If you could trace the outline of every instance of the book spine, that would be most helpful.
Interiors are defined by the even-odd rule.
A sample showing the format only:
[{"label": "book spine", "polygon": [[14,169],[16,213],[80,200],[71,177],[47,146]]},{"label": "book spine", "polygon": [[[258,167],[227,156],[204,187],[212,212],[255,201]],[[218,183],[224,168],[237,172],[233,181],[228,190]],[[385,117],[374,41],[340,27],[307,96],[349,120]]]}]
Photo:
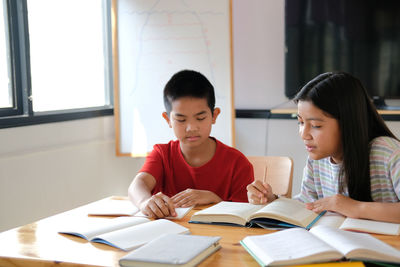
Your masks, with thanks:
[{"label": "book spine", "polygon": [[256,260],[259,265],[263,267],[266,266],[268,266],[262,262],[253,252],[249,249],[243,241],[242,239],[239,243],[243,246],[248,253]]}]

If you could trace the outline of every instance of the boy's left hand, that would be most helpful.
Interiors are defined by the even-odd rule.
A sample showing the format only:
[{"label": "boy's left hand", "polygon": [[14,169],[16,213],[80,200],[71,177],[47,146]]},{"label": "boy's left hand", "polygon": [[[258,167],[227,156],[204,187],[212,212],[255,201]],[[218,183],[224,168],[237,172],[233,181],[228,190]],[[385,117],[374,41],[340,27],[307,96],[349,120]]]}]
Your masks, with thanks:
[{"label": "boy's left hand", "polygon": [[336,194],[336,195],[328,197],[323,198],[311,203],[306,203],[306,207],[314,212],[319,213],[325,210],[339,213],[347,217],[358,218],[358,205],[360,202],[340,194]]},{"label": "boy's left hand", "polygon": [[210,191],[205,190],[187,189],[183,191],[182,191],[175,195],[171,198],[175,205],[175,207],[190,207],[196,205],[200,205],[220,202],[222,199],[214,193]]}]

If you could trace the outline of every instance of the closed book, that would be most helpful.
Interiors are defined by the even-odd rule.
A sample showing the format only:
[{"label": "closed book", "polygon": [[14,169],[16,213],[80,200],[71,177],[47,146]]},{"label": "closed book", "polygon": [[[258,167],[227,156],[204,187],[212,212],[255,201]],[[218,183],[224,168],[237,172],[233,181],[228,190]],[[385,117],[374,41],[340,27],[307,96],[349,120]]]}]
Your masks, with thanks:
[{"label": "closed book", "polygon": [[174,234],[165,234],[128,254],[121,258],[119,262],[121,266],[128,267],[140,266],[141,267],[156,267],[179,266],[186,267],[199,265],[198,264],[220,248],[219,242],[220,237]]}]

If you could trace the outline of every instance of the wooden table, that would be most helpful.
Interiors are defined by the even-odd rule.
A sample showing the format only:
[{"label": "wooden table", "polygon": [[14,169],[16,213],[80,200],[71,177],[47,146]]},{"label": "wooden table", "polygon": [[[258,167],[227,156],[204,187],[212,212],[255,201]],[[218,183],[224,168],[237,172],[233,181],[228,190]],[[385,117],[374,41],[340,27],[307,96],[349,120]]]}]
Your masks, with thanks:
[{"label": "wooden table", "polygon": [[[58,234],[57,232],[61,226],[80,219],[91,220],[107,220],[110,218],[102,217],[91,217],[87,216],[89,208],[93,205],[98,205],[100,201],[105,201],[108,199],[104,199],[54,216],[52,216],[24,226],[0,233],[0,266],[4,267],[17,266],[118,266],[118,260],[127,253],[118,249],[102,244],[92,243],[78,237]],[[240,240],[249,235],[258,235],[273,232],[270,230],[255,228],[246,228],[242,227],[195,224],[188,223],[191,214],[205,207],[196,207],[191,211],[181,220],[176,220],[176,222],[190,229],[191,233],[197,235],[201,235],[222,236],[220,243],[222,248],[204,261],[200,266],[259,266],[255,260],[251,257],[239,243]],[[375,236],[397,248],[400,249],[400,238],[396,236],[375,235]]]}]

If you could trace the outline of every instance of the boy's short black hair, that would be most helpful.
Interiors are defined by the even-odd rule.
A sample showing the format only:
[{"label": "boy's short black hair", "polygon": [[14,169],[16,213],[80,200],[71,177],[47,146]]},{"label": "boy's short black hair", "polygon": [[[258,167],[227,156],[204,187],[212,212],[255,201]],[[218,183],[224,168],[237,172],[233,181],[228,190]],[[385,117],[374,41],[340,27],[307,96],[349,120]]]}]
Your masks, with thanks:
[{"label": "boy's short black hair", "polygon": [[164,91],[164,105],[167,113],[170,114],[172,107],[172,102],[182,97],[186,97],[203,98],[207,100],[207,103],[212,112],[214,111],[215,103],[215,97],[214,88],[207,78],[199,72],[191,70],[182,70],[173,75],[170,79],[165,86]]}]

